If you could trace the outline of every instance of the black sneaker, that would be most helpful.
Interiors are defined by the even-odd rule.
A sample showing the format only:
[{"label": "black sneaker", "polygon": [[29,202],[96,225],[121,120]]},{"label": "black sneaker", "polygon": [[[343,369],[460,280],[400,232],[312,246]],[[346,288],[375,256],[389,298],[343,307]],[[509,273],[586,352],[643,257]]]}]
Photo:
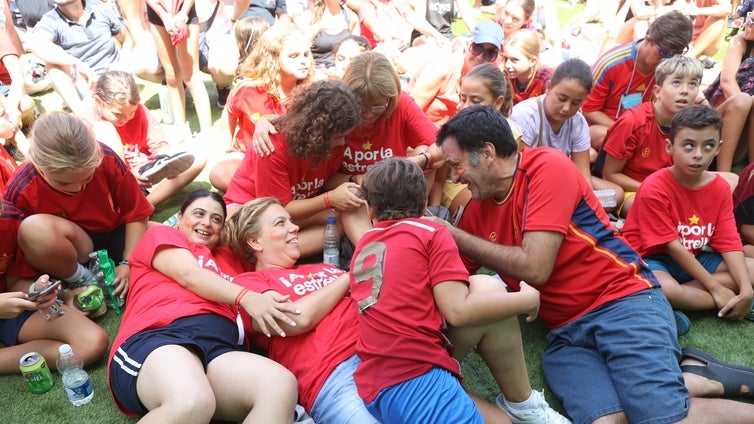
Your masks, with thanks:
[{"label": "black sneaker", "polygon": [[139,170],[140,175],[148,179],[150,183],[155,184],[164,179],[174,177],[187,170],[193,163],[195,158],[194,155],[188,152],[180,152],[171,156],[167,155],[159,155],[155,156],[154,160],[142,166]]},{"label": "black sneaker", "polygon": [[218,96],[217,102],[217,106],[220,108],[224,108],[227,102],[227,99],[229,95],[231,87],[229,86],[222,88],[216,85],[216,89]]}]

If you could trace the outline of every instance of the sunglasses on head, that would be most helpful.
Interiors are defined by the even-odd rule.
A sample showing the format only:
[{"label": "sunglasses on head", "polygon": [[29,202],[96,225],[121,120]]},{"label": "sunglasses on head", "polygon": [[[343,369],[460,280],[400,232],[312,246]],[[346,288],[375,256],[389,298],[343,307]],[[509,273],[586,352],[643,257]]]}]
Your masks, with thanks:
[{"label": "sunglasses on head", "polygon": [[481,55],[484,60],[488,62],[492,62],[496,59],[499,54],[499,50],[495,48],[485,48],[481,45],[476,43],[471,43],[469,51],[472,55],[477,56]]}]

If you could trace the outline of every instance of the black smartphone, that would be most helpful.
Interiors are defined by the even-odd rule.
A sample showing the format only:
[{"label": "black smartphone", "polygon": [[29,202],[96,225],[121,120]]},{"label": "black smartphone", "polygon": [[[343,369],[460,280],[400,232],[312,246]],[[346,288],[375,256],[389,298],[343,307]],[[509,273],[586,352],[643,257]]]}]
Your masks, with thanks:
[{"label": "black smartphone", "polygon": [[50,284],[44,289],[37,293],[29,294],[29,300],[33,301],[38,299],[46,295],[55,290],[60,286],[61,282],[60,280],[50,280]]}]

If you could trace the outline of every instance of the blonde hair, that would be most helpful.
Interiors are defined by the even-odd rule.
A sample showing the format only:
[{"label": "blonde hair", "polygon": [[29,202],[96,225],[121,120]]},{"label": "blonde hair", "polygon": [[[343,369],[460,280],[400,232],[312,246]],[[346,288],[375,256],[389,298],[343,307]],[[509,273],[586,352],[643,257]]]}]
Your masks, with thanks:
[{"label": "blonde hair", "polygon": [[269,197],[262,197],[250,201],[243,205],[231,218],[226,221],[223,232],[223,244],[227,245],[235,254],[244,258],[252,264],[256,262],[256,258],[255,253],[247,243],[248,239],[257,238],[261,235],[262,229],[261,216],[271,205],[278,205],[283,206],[281,202],[275,198]]},{"label": "blonde hair", "polygon": [[655,78],[657,86],[662,86],[668,76],[675,74],[679,77],[686,78],[684,77],[702,80],[704,68],[702,64],[699,60],[683,55],[674,55],[673,57],[663,60],[657,67],[655,73]]},{"label": "blonde hair", "polygon": [[52,172],[67,171],[77,169],[95,169],[101,164],[103,156],[102,150],[90,128],[79,118],[70,113],[62,112],[50,112],[39,117],[32,127],[29,154],[29,159],[35,167],[44,171]]},{"label": "blonde hair", "polygon": [[122,105],[127,104],[134,105],[139,103],[140,99],[139,89],[131,73],[117,70],[109,70],[100,75],[93,91],[93,95],[104,103],[109,104],[116,103]]},{"label": "blonde hair", "polygon": [[[239,68],[241,77],[248,78],[255,80],[270,93],[279,93],[281,88],[281,74],[280,57],[283,47],[288,39],[295,36],[300,37],[304,40],[308,40],[302,30],[292,24],[283,23],[274,25],[267,29],[258,41],[249,55],[242,63]],[[297,83],[300,84],[309,82],[314,72],[313,59],[310,63],[308,76]]]},{"label": "blonde hair", "polygon": [[398,75],[389,59],[381,53],[368,50],[352,59],[343,76],[343,80],[362,101],[372,101],[388,98],[388,106],[385,116],[390,116],[396,107],[401,90],[400,80]]},{"label": "blonde hair", "polygon": [[541,50],[541,37],[537,32],[529,29],[522,28],[516,31],[506,40],[505,39],[504,49],[517,49],[529,59],[535,58],[539,58]]}]

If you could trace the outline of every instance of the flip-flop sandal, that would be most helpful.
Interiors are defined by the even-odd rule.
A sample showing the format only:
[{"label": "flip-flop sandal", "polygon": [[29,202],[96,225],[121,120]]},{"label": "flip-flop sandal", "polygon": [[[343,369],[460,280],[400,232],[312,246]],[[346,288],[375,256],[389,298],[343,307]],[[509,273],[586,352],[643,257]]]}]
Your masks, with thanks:
[{"label": "flip-flop sandal", "polygon": [[[754,369],[724,362],[710,354],[695,348],[687,347],[682,349],[682,359],[687,358],[696,360],[705,364],[704,366],[696,365],[681,365],[682,372],[692,373],[722,383],[724,390],[724,397],[743,397],[754,398]],[[749,393],[740,393],[744,386],[749,388]]]}]

